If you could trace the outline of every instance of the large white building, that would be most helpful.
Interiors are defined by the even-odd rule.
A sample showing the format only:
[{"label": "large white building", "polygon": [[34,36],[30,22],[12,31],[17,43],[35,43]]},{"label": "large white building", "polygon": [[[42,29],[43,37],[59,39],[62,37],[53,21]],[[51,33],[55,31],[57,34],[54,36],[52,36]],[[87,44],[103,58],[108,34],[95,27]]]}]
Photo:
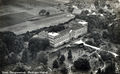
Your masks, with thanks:
[{"label": "large white building", "polygon": [[58,32],[53,32],[43,31],[38,34],[38,37],[41,38],[45,38],[49,39],[51,47],[52,46],[53,47],[57,47],[64,44],[65,43],[69,42],[70,40],[74,38],[74,39],[77,38],[82,35],[87,33],[88,27],[88,23],[85,21],[82,20],[73,25],[73,23],[71,27],[69,22],[68,26],[69,24],[69,27],[68,28]]},{"label": "large white building", "polygon": [[69,42],[71,40],[69,39],[75,38],[79,38],[77,37],[87,33],[87,27],[88,23],[84,21],[79,21],[78,24],[74,25],[74,26],[64,30],[56,33],[57,32],[49,32],[48,34],[48,38],[50,42],[50,45],[54,47],[57,47],[64,44],[65,43]]},{"label": "large white building", "polygon": [[52,32],[48,33],[48,37],[50,42],[50,45],[54,47],[57,47],[69,41],[70,40],[69,33],[69,31],[71,30],[67,29],[62,31],[58,33],[56,33]]}]

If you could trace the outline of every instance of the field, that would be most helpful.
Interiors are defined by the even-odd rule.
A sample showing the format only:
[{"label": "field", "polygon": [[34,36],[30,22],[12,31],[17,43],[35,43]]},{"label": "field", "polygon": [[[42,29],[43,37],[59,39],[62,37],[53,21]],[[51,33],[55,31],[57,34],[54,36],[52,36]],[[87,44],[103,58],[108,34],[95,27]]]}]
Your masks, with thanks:
[{"label": "field", "polygon": [[0,25],[1,23],[0,28],[1,28],[9,26],[18,24],[26,21],[30,18],[34,16],[31,15],[26,13],[26,12],[23,12],[19,13],[9,14],[1,16],[0,17],[0,22],[1,20]]},{"label": "field", "polygon": [[[41,2],[38,3],[40,4],[35,3],[35,4],[30,6],[29,4],[24,4],[26,3],[14,5],[9,5],[0,7],[1,11],[0,9],[0,31],[11,31],[17,34],[17,35],[20,34],[25,33],[25,32],[34,30],[39,29],[45,27],[47,27],[59,24],[59,23],[63,23],[71,19],[72,18],[74,17],[69,17],[66,15],[70,15],[65,13],[64,13],[60,11],[60,10],[55,7],[54,6],[54,2],[53,4],[49,4],[45,1],[41,1]],[[40,10],[41,10],[44,9],[50,12],[51,16],[48,17],[44,16],[39,16],[38,14]],[[31,21],[29,20],[34,18],[38,18],[37,20]]]}]

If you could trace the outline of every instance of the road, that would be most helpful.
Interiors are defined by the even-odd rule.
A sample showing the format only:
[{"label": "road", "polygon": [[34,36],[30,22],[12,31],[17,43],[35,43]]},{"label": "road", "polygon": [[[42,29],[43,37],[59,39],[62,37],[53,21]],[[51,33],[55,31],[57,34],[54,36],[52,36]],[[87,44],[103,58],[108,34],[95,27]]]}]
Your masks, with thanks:
[{"label": "road", "polygon": [[53,16],[47,17],[42,19],[42,18],[38,20],[34,21],[28,21],[18,24],[12,26],[4,27],[6,28],[1,28],[0,31],[11,31],[18,35],[23,33],[27,33],[25,32],[30,31],[38,29],[45,27],[47,27],[57,25],[60,23],[63,23],[75,17],[73,16],[65,16],[70,14],[63,13],[62,14],[56,15],[56,14]]},{"label": "road", "polygon": [[[84,41],[82,41],[82,39],[78,40],[77,42],[75,42],[75,45],[77,43],[77,44],[80,44],[83,43],[84,44],[84,46],[90,47],[91,48],[95,49],[96,51],[92,52],[89,56],[92,55],[92,54],[97,53],[100,59],[103,61],[100,55],[97,53],[97,51],[106,51],[106,50],[103,50],[103,49],[85,43]],[[54,53],[55,54],[58,51],[61,50],[63,48],[69,45],[70,43],[64,45],[54,49],[54,48],[50,55],[52,55]],[[111,53],[114,57],[117,57],[119,55],[113,52],[115,52],[107,51],[108,53]],[[103,67],[100,68],[103,70],[106,68],[106,64],[105,63]],[[68,67],[70,69],[72,65],[70,64],[68,65]],[[72,41],[73,45],[74,43],[73,43],[74,41]],[[55,56],[54,54],[53,56]],[[97,70],[95,72],[97,72]],[[52,52],[54,52],[52,53]],[[76,41],[76,40],[75,41]],[[79,52],[78,52],[79,53]],[[63,54],[63,53],[62,54]],[[65,54],[64,54],[65,55]],[[70,70],[69,70],[70,71]]]},{"label": "road", "polygon": [[[53,48],[52,51],[50,52],[50,55],[52,55],[52,53],[55,53],[63,48],[64,48],[72,43],[72,44],[81,44],[82,43],[84,44],[84,46],[90,47],[91,48],[95,49],[96,51],[92,52],[90,55],[91,55],[97,51],[106,51],[106,50],[103,50],[103,49],[87,44],[84,41],[82,41],[82,38],[80,40],[76,41],[76,40],[74,40],[66,44],[56,48]],[[120,56],[117,54],[111,51],[107,51],[108,53],[111,53],[114,57]],[[76,41],[76,42],[75,41]],[[75,42],[75,43],[74,42]]]},{"label": "road", "polygon": [[[102,49],[91,45],[85,43],[84,41],[80,40],[80,43],[83,43],[84,45],[94,49],[100,51],[106,51]],[[113,55],[115,56],[113,57],[117,57],[119,55],[111,51],[107,51],[107,52],[112,54]]]}]

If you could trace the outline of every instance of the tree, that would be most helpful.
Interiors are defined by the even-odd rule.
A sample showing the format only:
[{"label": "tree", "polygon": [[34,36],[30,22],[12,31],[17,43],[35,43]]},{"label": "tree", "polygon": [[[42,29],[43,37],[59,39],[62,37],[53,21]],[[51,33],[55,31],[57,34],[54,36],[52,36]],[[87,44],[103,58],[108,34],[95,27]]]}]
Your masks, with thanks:
[{"label": "tree", "polygon": [[39,13],[39,15],[44,16],[46,12],[45,8],[44,10],[43,8]]},{"label": "tree", "polygon": [[15,64],[20,61],[20,60],[17,55],[19,55],[13,52],[11,52],[8,56],[8,58],[6,60],[9,66],[9,64]]},{"label": "tree", "polygon": [[63,64],[65,60],[65,56],[63,55],[62,54],[59,60],[60,64]]},{"label": "tree", "polygon": [[107,62],[111,62],[115,59],[113,54],[109,53],[105,51],[102,51],[98,54],[100,54],[102,59],[103,59],[103,61]]},{"label": "tree", "polygon": [[72,13],[73,12],[74,8],[70,7],[68,7],[68,12]]},{"label": "tree", "polygon": [[16,53],[16,54],[20,52],[24,49],[24,42],[22,38],[18,37],[16,37],[15,42],[14,40],[13,47],[14,51],[12,51]]},{"label": "tree", "polygon": [[90,12],[87,10],[83,10],[81,13],[81,15],[85,16]]},{"label": "tree", "polygon": [[72,54],[71,50],[69,50],[68,55],[68,59],[72,59]]},{"label": "tree", "polygon": [[84,43],[95,46],[95,43],[93,38],[92,38],[88,40]]},{"label": "tree", "polygon": [[29,56],[28,52],[29,53],[28,49],[25,49],[23,52],[22,57],[22,61],[23,63],[27,63],[29,60],[28,61],[29,57]]},{"label": "tree", "polygon": [[99,6],[99,4],[97,0],[95,0],[94,4],[96,8],[96,10]]},{"label": "tree", "polygon": [[103,31],[102,36],[104,39],[110,38],[109,37],[109,32],[107,31]]},{"label": "tree", "polygon": [[30,51],[32,59],[33,58],[35,58],[37,54],[37,52],[41,51],[45,51],[45,50],[49,45],[49,40],[45,39],[35,38],[31,38],[33,39],[30,39],[28,46],[29,51]]},{"label": "tree", "polygon": [[113,62],[111,63],[105,68],[105,72],[102,74],[117,74],[115,72],[116,68],[115,67],[115,63]]},{"label": "tree", "polygon": [[64,30],[66,28],[62,25],[58,25],[56,26],[52,26],[47,30],[50,32],[58,32]]},{"label": "tree", "polygon": [[88,60],[83,58],[81,58],[77,59],[74,63],[74,67],[78,70],[83,71],[89,71],[91,69],[90,64]]},{"label": "tree", "polygon": [[68,74],[68,69],[66,67],[62,67],[64,68],[61,68],[60,72],[63,74]]},{"label": "tree", "polygon": [[2,40],[6,45],[9,51],[10,52],[14,51],[13,46],[15,38],[16,40],[16,35],[12,32],[6,31],[8,32],[1,32],[0,39],[2,39]]},{"label": "tree", "polygon": [[37,58],[37,62],[38,64],[43,63],[45,65],[47,65],[48,60],[48,56],[47,55],[44,51],[40,51],[40,53],[38,53]]},{"label": "tree", "polygon": [[102,14],[106,12],[102,9],[99,9],[98,12]]},{"label": "tree", "polygon": [[89,73],[92,74],[93,74],[93,72]]},{"label": "tree", "polygon": [[9,54],[8,51],[8,50],[5,43],[0,39],[0,70],[3,70],[3,67],[6,66],[6,62],[7,62],[5,58],[5,56]]},{"label": "tree", "polygon": [[100,68],[99,68],[97,72],[97,74],[101,74],[102,72]]},{"label": "tree", "polygon": [[61,53],[59,50],[57,55],[59,59],[59,56],[60,58]]},{"label": "tree", "polygon": [[119,23],[120,19],[119,19],[115,21],[114,21],[112,25],[108,28],[109,33],[110,37],[109,35],[111,41],[115,43],[119,43],[120,45],[120,21]]},{"label": "tree", "polygon": [[24,41],[29,41],[32,36],[29,31],[27,31],[24,36],[23,39],[24,37]]},{"label": "tree", "polygon": [[57,60],[54,60],[53,64],[53,68],[59,68],[59,64]]},{"label": "tree", "polygon": [[16,56],[22,51],[23,48],[24,50],[24,44],[23,46],[24,43],[22,39],[23,38],[18,37],[17,35],[12,32],[7,31],[5,32],[0,32],[0,59],[1,57],[0,62],[1,67],[7,66],[9,64],[14,64],[18,62],[19,60],[20,59]]},{"label": "tree", "polygon": [[13,71],[16,72],[26,72],[26,70],[24,64],[21,63],[17,63],[17,64],[14,69]]},{"label": "tree", "polygon": [[50,12],[46,12],[46,16],[49,16],[50,14]]}]

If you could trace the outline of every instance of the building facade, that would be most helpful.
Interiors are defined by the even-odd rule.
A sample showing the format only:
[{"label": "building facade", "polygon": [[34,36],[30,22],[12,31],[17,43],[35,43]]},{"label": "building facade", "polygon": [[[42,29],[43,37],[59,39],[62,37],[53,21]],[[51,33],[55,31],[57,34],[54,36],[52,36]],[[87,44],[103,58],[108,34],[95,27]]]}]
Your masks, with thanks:
[{"label": "building facade", "polygon": [[42,31],[38,34],[39,38],[47,38],[48,40],[48,32],[46,31]]},{"label": "building facade", "polygon": [[48,33],[48,37],[50,42],[50,45],[54,47],[57,47],[64,44],[64,43],[69,42],[70,38],[69,35],[68,31],[69,32],[68,28],[67,30],[61,31],[60,33],[56,33],[56,36],[55,33]]},{"label": "building facade", "polygon": [[87,27],[88,29],[87,25],[88,27],[88,23],[84,21],[80,21],[79,23],[78,21],[78,24],[73,26],[73,27],[66,29],[57,33],[55,32],[49,32],[48,34],[48,38],[50,42],[50,45],[53,47],[57,47],[64,44],[65,43],[69,42],[71,40],[69,39],[76,38],[77,38],[82,35],[87,33]]}]

